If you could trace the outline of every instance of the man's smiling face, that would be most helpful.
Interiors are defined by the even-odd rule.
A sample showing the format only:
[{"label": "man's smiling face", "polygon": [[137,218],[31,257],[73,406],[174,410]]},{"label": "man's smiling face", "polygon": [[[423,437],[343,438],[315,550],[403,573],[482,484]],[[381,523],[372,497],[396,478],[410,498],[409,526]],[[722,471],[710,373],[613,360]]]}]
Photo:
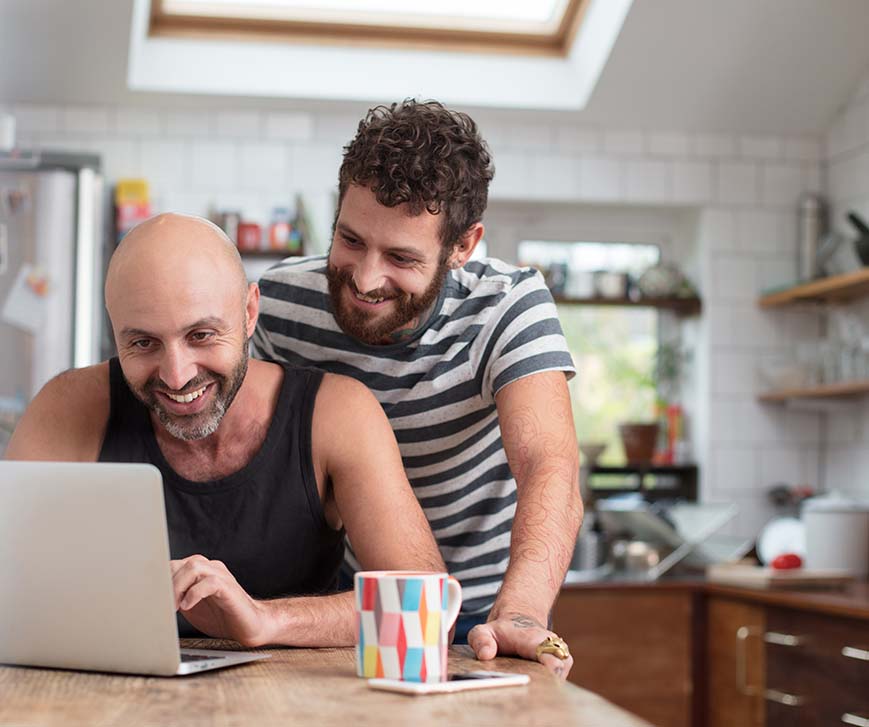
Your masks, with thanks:
[{"label": "man's smiling face", "polygon": [[425,210],[414,216],[406,203],[391,208],[380,204],[371,190],[360,185],[350,185],[343,198],[336,224],[328,261],[329,291],[336,320],[346,333],[368,344],[392,343],[394,334],[420,325],[422,317],[436,300],[448,269],[440,237],[441,217]]}]

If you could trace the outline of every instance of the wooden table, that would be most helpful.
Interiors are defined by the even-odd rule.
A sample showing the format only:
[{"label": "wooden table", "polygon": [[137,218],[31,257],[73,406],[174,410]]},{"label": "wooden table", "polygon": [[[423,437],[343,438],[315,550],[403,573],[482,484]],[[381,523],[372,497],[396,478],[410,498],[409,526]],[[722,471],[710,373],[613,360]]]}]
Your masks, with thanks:
[{"label": "wooden table", "polygon": [[[647,723],[590,692],[555,679],[542,666],[534,662],[505,658],[483,663],[475,661],[469,647],[451,647],[450,672],[489,669],[530,674],[530,685],[445,695],[409,696],[371,690],[355,673],[353,649],[267,649],[270,659],[188,677],[170,678],[126,676],[19,667],[0,666],[0,725],[30,726],[59,725],[155,725],[267,726],[272,725],[408,725],[412,727],[466,725],[574,725],[588,727],[648,727]],[[220,641],[185,641],[184,646],[233,648]]]}]

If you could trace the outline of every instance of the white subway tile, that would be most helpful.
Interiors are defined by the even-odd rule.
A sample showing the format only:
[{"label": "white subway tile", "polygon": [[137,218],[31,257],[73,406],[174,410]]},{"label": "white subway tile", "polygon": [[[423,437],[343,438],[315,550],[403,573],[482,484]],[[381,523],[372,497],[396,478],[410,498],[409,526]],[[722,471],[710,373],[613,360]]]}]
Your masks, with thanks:
[{"label": "white subway tile", "polygon": [[[304,113],[286,112],[272,112],[265,115],[265,136],[269,139],[278,139],[302,142],[312,140],[314,136],[314,119],[312,115]],[[356,129],[355,125],[349,125],[349,135],[340,134],[344,141],[340,143],[341,147],[352,139]],[[324,119],[322,132],[334,131],[335,127]],[[329,142],[334,144],[334,138]]]},{"label": "white subway tile", "polygon": [[755,393],[756,389],[755,376],[756,362],[755,355],[751,352],[715,349],[711,358],[711,386],[713,395],[750,395]]},{"label": "white subway tile", "polygon": [[797,137],[787,137],[784,142],[784,155],[787,160],[796,161],[808,161],[815,162],[821,160],[823,151],[821,139],[814,136],[801,136]]},{"label": "white subway tile", "polygon": [[533,199],[556,200],[576,200],[579,196],[579,160],[575,157],[562,154],[536,154],[531,157],[530,173],[531,185],[529,197]]},{"label": "white subway tile", "polygon": [[582,157],[579,162],[580,174],[580,195],[583,200],[594,201],[621,201],[624,197],[624,170],[623,163],[617,160],[600,157]]},{"label": "white subway tile", "polygon": [[245,142],[240,145],[239,150],[240,180],[240,188],[246,190],[253,190],[260,189],[270,193],[280,190],[286,190],[289,151],[283,144],[272,142]]},{"label": "white subway tile", "polygon": [[548,151],[553,149],[555,134],[552,126],[544,123],[512,123],[507,126],[507,142],[511,149],[534,151]]},{"label": "white subway tile", "polygon": [[229,142],[207,141],[193,141],[191,148],[191,191],[227,190],[236,189],[239,183],[237,158],[238,150],[236,144]]},{"label": "white subway tile", "polygon": [[138,178],[141,174],[141,164],[139,142],[125,139],[107,139],[96,141],[93,146],[102,159],[104,177],[111,186],[122,178]]},{"label": "white subway tile", "polygon": [[605,152],[615,154],[631,154],[638,155],[644,153],[643,144],[643,133],[636,131],[605,130],[603,137],[603,147]]},{"label": "white subway tile", "polygon": [[716,487],[716,493],[723,491],[742,491],[755,488],[757,480],[757,452],[755,447],[748,446],[717,445],[712,455],[711,463],[715,473]]},{"label": "white subway tile", "polygon": [[[824,476],[826,488],[853,492],[852,488],[856,482],[861,482],[866,487],[865,469],[859,472],[857,464],[859,450],[851,443],[844,443],[840,444],[830,444],[825,461]],[[832,422],[838,417],[829,417]],[[869,491],[865,494],[869,497]]]},{"label": "white subway tile", "polygon": [[[282,115],[290,117],[282,122],[280,118],[281,114],[266,114],[266,138],[274,138],[271,133],[276,133],[282,138],[281,134],[289,133],[302,137],[297,140],[308,140],[312,135],[314,140],[319,142],[336,143],[342,147],[351,141],[355,136],[360,119],[355,114],[341,113],[319,113],[313,116],[300,113],[288,113]],[[304,121],[311,118],[310,122]]]},{"label": "white subway tile", "polygon": [[79,133],[99,135],[105,135],[109,130],[109,115],[106,109],[99,107],[67,107],[62,110],[61,118],[63,131],[70,133]]},{"label": "white subway tile", "polygon": [[16,121],[16,130],[18,134],[47,133],[56,133],[60,127],[60,110],[54,106],[23,104],[14,104],[13,111]]},{"label": "white subway tile", "polygon": [[260,136],[262,125],[262,115],[255,111],[221,111],[216,114],[216,132],[217,136],[247,139],[256,139]]},{"label": "white subway tile", "polygon": [[555,145],[557,150],[567,152],[588,152],[595,153],[601,151],[603,142],[601,129],[571,125],[558,125],[556,129]]},{"label": "white subway tile", "polygon": [[733,157],[736,152],[736,145],[735,140],[732,136],[724,134],[704,133],[695,135],[694,140],[694,153],[699,157],[722,158]]},{"label": "white subway tile", "polygon": [[777,514],[761,488],[754,492],[733,492],[728,499],[739,508],[737,515],[729,525],[729,531],[731,535],[748,539],[756,539],[766,524]]},{"label": "white subway tile", "polygon": [[288,171],[288,187],[295,190],[309,190],[313,193],[325,191],[337,191],[339,170],[342,160],[342,150],[340,146],[335,144],[306,144],[292,145],[290,152],[290,167]]},{"label": "white subway tile", "polygon": [[734,309],[731,305],[711,302],[704,305],[704,317],[709,342],[713,345],[731,345],[734,341],[733,335],[734,327],[733,313]]},{"label": "white subway tile", "polygon": [[658,155],[679,157],[683,157],[688,155],[691,144],[691,138],[685,134],[673,133],[650,133],[648,136],[648,152],[653,155]]},{"label": "white subway tile", "polygon": [[756,204],[759,197],[758,168],[756,164],[745,162],[720,162],[718,170],[718,200],[720,204],[735,205],[743,205]]},{"label": "white subway tile", "polygon": [[711,163],[703,161],[676,161],[674,165],[674,202],[688,204],[701,204],[713,200],[713,168]]},{"label": "white subway tile", "polygon": [[821,434],[821,418],[817,412],[809,411],[791,411],[785,421],[783,435],[785,441],[798,443],[807,446],[817,447],[820,440]]},{"label": "white subway tile", "polygon": [[741,136],[739,139],[739,145],[740,155],[745,158],[756,159],[780,159],[783,153],[783,144],[781,138],[772,136]]},{"label": "white subway tile", "polygon": [[780,243],[780,213],[761,209],[744,209],[736,212],[736,235],[739,249],[752,253],[763,252],[769,253],[781,251],[782,247]]},{"label": "white subway tile", "polygon": [[159,111],[143,108],[116,108],[114,115],[114,126],[115,132],[121,135],[160,136],[164,131],[163,116]]},{"label": "white subway tile", "polygon": [[733,333],[731,341],[733,345],[754,347],[775,345],[783,340],[783,328],[775,313],[759,309],[753,303],[749,305],[734,307],[732,311],[732,329]]},{"label": "white subway tile", "polygon": [[187,136],[201,138],[210,136],[214,128],[214,115],[205,112],[197,111],[176,110],[166,112],[165,119],[166,133],[170,136]]},{"label": "white subway tile", "polygon": [[801,166],[801,185],[803,191],[818,194],[822,194],[826,192],[825,176],[822,169],[821,165],[817,163],[803,163]]},{"label": "white subway tile", "polygon": [[626,166],[626,200],[640,202],[669,202],[673,200],[673,163],[665,161],[629,161]]},{"label": "white subway tile", "polygon": [[711,293],[718,300],[749,301],[756,297],[755,271],[757,263],[754,259],[729,253],[715,253],[713,258]]},{"label": "white subway tile", "polygon": [[795,164],[765,164],[762,168],[761,176],[762,180],[762,196],[763,204],[796,208],[800,195],[803,190],[802,166]]},{"label": "white subway tile", "polygon": [[704,208],[701,213],[699,223],[699,238],[702,251],[710,252],[731,251],[738,249],[734,212],[728,209],[714,208]]},{"label": "white subway tile", "polygon": [[143,140],[140,145],[140,173],[147,181],[155,194],[178,191],[182,192],[188,190],[190,182],[190,147],[184,142],[176,140],[169,141],[165,140]]},{"label": "white subway tile", "polygon": [[766,259],[761,259],[755,262],[756,278],[756,294],[786,286],[792,285],[798,280],[797,269],[797,262],[795,256],[777,257]]},{"label": "white subway tile", "polygon": [[853,197],[858,186],[858,159],[852,156],[844,156],[836,159],[829,164],[828,180],[829,195],[835,200],[848,199]]}]

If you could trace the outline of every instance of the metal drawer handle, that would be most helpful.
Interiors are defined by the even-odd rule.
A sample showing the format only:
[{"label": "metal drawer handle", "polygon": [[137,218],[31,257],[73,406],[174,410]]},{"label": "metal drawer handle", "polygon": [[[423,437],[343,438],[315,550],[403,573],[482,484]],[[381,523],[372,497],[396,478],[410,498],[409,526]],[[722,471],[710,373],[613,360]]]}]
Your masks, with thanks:
[{"label": "metal drawer handle", "polygon": [[764,632],[764,642],[782,646],[794,647],[802,645],[805,641],[803,637],[777,632]]},{"label": "metal drawer handle", "polygon": [[841,649],[841,654],[846,657],[864,661],[869,661],[869,650],[847,646],[846,646]]},{"label": "metal drawer handle", "polygon": [[840,721],[845,724],[852,725],[855,727],[869,727],[869,719],[849,713],[844,713],[841,717]]},{"label": "metal drawer handle", "polygon": [[783,692],[773,689],[766,689],[764,695],[765,699],[783,705],[793,707],[798,707],[805,703],[804,697]]},{"label": "metal drawer handle", "polygon": [[747,696],[757,696],[759,692],[757,687],[748,685],[747,680],[747,660],[746,651],[747,647],[746,643],[750,635],[757,634],[758,630],[752,627],[740,626],[736,632],[736,683],[738,691]]}]

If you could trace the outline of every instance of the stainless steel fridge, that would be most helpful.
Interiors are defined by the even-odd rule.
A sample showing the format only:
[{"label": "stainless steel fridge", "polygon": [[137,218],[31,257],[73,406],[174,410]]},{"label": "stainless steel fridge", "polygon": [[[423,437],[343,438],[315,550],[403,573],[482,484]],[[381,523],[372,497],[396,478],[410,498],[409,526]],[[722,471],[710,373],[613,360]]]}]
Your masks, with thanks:
[{"label": "stainless steel fridge", "polygon": [[100,360],[104,344],[103,281],[107,225],[99,157],[90,155],[16,151],[0,154],[0,457],[23,408],[51,377],[69,368],[87,366]]}]

